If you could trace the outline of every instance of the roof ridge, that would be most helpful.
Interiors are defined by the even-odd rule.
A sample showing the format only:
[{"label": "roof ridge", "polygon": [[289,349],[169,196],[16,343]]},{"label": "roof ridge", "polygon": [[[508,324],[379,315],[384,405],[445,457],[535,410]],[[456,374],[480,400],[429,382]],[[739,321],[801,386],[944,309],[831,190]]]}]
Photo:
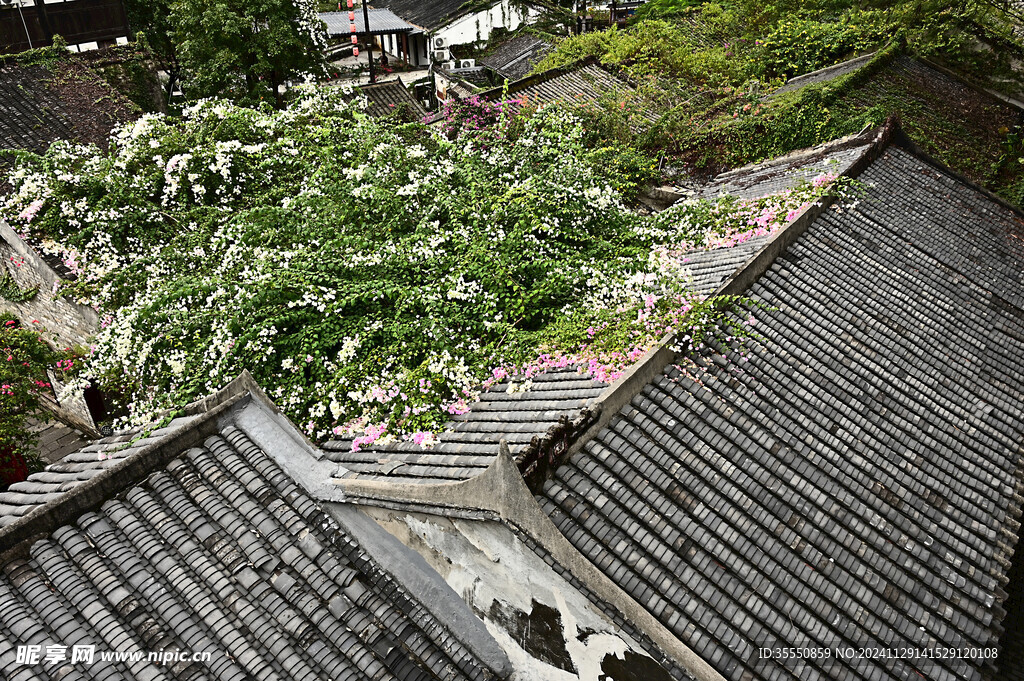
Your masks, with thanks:
[{"label": "roof ridge", "polygon": [[[547,470],[552,470],[578,452],[602,430],[624,406],[628,404],[668,365],[677,360],[675,333],[663,338],[600,395],[585,411],[586,421],[563,419],[547,433],[540,446],[531,448],[529,461],[522,461],[523,470],[531,487],[542,484]],[[743,294],[771,265],[837,198],[832,196],[822,196],[801,211],[794,220],[770,237],[763,246],[712,293],[708,298]],[[847,177],[856,177],[886,149],[900,129],[897,118],[893,117],[873,133],[875,138],[858,159],[853,162],[841,175]]]},{"label": "roof ridge", "polygon": [[39,505],[15,521],[0,528],[0,557],[26,548],[34,538],[51,532],[72,521],[82,513],[97,508],[111,496],[145,479],[151,472],[173,460],[182,450],[202,441],[213,432],[219,423],[219,417],[248,396],[255,395],[265,402],[269,401],[246,370],[241,375],[229,383],[217,393],[192,403],[185,408],[184,413],[197,418],[165,434],[87,480],[62,493],[59,497]]},{"label": "roof ridge", "polygon": [[485,470],[474,478],[453,482],[425,484],[371,480],[338,480],[351,503],[439,514],[449,517],[462,517],[494,520],[504,524],[538,548],[594,595],[597,605],[614,619],[620,618],[635,625],[637,636],[645,640],[645,648],[652,647],[701,681],[725,681],[722,676],[654,617],[619,585],[609,578],[566,539],[544,510],[526,483],[509,450],[507,442],[502,438],[499,453]]},{"label": "roof ridge", "polygon": [[834,70],[850,65],[855,62],[860,61],[869,61],[879,50],[863,53],[837,63],[795,76],[785,81],[784,86],[798,84],[803,81],[828,72]]},{"label": "roof ridge", "polygon": [[[571,73],[591,65],[601,66],[597,57],[590,56],[566,65],[551,68],[540,73],[529,75],[516,81],[508,82],[508,91],[511,95],[516,90],[522,89],[537,84],[547,82],[557,77]],[[505,90],[505,84],[481,92],[476,95],[481,98],[489,98],[493,96],[502,94]],[[614,77],[619,78],[606,69],[602,69]]]}]

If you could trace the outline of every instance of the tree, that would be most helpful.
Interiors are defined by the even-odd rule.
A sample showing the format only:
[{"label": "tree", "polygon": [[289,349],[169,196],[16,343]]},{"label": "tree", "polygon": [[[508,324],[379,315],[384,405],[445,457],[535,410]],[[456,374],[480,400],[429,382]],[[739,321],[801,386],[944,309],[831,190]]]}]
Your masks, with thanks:
[{"label": "tree", "polygon": [[193,97],[225,96],[246,104],[271,101],[279,108],[284,107],[281,86],[287,81],[319,73],[324,63],[325,31],[313,0],[172,0],[170,7],[171,35],[182,72],[186,93]]},{"label": "tree", "polygon": [[167,72],[168,79],[164,86],[165,92],[165,101],[169,103],[178,81],[179,73],[175,44],[171,38],[170,5],[171,0],[123,0],[130,30],[137,38],[137,42],[142,42],[158,60],[159,66]]}]

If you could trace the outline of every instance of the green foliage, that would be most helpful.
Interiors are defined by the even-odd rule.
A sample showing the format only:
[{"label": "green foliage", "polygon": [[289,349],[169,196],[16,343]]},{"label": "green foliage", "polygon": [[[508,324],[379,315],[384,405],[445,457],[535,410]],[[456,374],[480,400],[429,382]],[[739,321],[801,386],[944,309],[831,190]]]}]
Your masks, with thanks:
[{"label": "green foliage", "polygon": [[[653,0],[628,29],[573,37],[562,42],[536,70],[591,57],[618,69],[638,86],[630,106],[648,108],[655,102],[663,112],[659,124],[628,142],[622,131],[638,131],[638,126],[624,124],[622,113],[609,106],[596,107],[587,125],[603,139],[631,144],[649,153],[676,157],[669,163],[706,175],[852,134],[897,115],[910,136],[945,163],[981,183],[1012,194],[1024,169],[999,160],[1003,134],[1015,123],[983,97],[965,97],[939,78],[924,79],[893,61],[901,54],[920,55],[959,67],[982,81],[991,74],[1006,78],[1014,54],[1019,61],[1024,54],[1000,9],[950,0],[904,3],[882,0],[864,5],[840,0],[805,2],[738,2],[727,6],[710,3],[687,9],[669,0]],[[784,95],[771,96],[771,91],[788,78],[835,64],[853,55],[877,49],[877,55],[858,71]]]},{"label": "green foliage", "polygon": [[583,363],[594,375],[608,381],[667,331],[692,328],[684,313],[699,303],[688,296],[681,263],[663,249],[702,248],[712,240],[745,238],[741,230],[769,230],[814,192],[778,199],[779,207],[731,205],[715,212],[691,204],[650,219],[627,210],[615,185],[632,192],[653,173],[650,159],[620,144],[591,147],[580,119],[554,106],[484,130],[468,128],[450,140],[418,124],[400,125],[366,117],[335,88],[311,93],[284,112],[257,111],[214,101],[195,106],[178,122],[148,115],[116,136],[109,154],[58,143],[43,158],[24,159],[5,213],[16,227],[56,243],[57,253],[79,276],[66,293],[100,308],[104,323],[82,376],[126,397],[135,422],[215,389],[247,368],[291,417],[312,437],[352,432],[420,438],[463,409],[481,383],[504,375]]},{"label": "green foliage", "polygon": [[630,146],[618,142],[586,151],[585,157],[592,167],[608,177],[611,187],[627,201],[633,201],[639,193],[656,179],[658,174],[656,163],[646,154]]},{"label": "green foliage", "polygon": [[157,74],[157,68],[173,68],[172,56],[152,52],[149,47],[149,41],[145,34],[140,33],[134,43],[107,49],[104,60],[97,60],[92,66],[116,91],[122,94],[135,104],[144,112],[166,111],[166,98]]},{"label": "green foliage", "polygon": [[652,0],[639,8],[635,14],[634,20],[638,20],[660,19],[673,17],[684,13],[693,8],[703,4],[698,0]]},{"label": "green foliage", "polygon": [[10,273],[5,272],[0,278],[0,300],[5,300],[14,303],[23,303],[31,300],[38,294],[38,288],[21,289],[14,280]]},{"label": "green foliage", "polygon": [[172,26],[170,16],[171,0],[124,0],[124,6],[130,30],[135,34],[143,35],[148,49],[172,62],[175,52],[175,46],[171,36]]},{"label": "green foliage", "polygon": [[843,14],[839,20],[800,18],[782,20],[774,25],[756,42],[751,73],[765,79],[778,78],[787,78],[806,73],[841,60],[847,56],[878,45],[892,36],[897,28],[886,19],[886,14],[871,12],[848,12]]}]

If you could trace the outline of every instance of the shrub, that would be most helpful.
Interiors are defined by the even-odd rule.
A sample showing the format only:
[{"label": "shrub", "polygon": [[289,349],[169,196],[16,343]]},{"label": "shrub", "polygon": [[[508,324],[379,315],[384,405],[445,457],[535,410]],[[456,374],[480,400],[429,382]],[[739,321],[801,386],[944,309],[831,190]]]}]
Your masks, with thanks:
[{"label": "shrub", "polygon": [[26,426],[28,419],[34,416],[43,416],[40,396],[52,389],[46,369],[63,372],[71,369],[75,361],[67,353],[54,351],[42,337],[37,322],[33,322],[33,328],[24,328],[10,313],[0,313],[0,488],[26,478],[29,472],[41,468],[42,463],[32,449],[34,441]]}]

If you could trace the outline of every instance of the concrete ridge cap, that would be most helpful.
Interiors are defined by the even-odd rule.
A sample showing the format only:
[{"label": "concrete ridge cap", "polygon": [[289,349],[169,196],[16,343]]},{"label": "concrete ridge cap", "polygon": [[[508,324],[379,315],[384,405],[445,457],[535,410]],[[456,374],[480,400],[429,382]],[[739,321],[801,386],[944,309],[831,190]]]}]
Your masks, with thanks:
[{"label": "concrete ridge cap", "polygon": [[869,139],[871,130],[851,134],[812,146],[791,151],[784,154],[757,162],[752,162],[726,171],[714,177],[709,184],[723,178],[730,178],[752,169],[770,164],[796,159],[802,156],[810,156],[817,153],[826,152],[846,146],[851,147],[858,146],[852,143],[864,139],[866,145],[870,144]]},{"label": "concrete ridge cap", "polygon": [[186,405],[183,409],[184,415],[198,415],[206,412],[226,401],[248,392],[258,393],[264,401],[271,402],[265,394],[247,369],[243,369],[240,374],[214,393],[194,400]]},{"label": "concrete ridge cap", "polygon": [[[70,523],[83,512],[97,508],[110,498],[131,486],[139,483],[158,468],[167,464],[184,450],[202,443],[204,439],[218,430],[221,424],[220,417],[252,393],[237,388],[245,383],[241,375],[220,392],[226,396],[218,401],[211,402],[208,410],[193,421],[164,435],[86,481],[61,494],[59,498],[36,507],[14,522],[0,529],[0,555],[4,556],[19,549],[27,550],[26,541],[49,534],[63,525]],[[257,395],[265,402],[265,397],[261,392]]]},{"label": "concrete ridge cap", "polygon": [[859,61],[868,61],[877,54],[879,50],[874,51],[862,54],[832,65],[820,68],[816,70],[791,78],[784,83],[784,86],[799,83],[814,76],[832,71]]},{"label": "concrete ridge cap", "polygon": [[389,483],[378,481],[338,480],[349,503],[373,505],[378,498],[386,503],[405,502],[417,505],[420,512],[441,511],[448,509],[470,510],[491,514],[535,542],[563,568],[586,585],[588,590],[630,622],[664,654],[688,671],[700,681],[724,681],[723,677],[582,554],[561,532],[543,510],[524,479],[512,457],[506,441],[502,438],[499,454],[484,472],[469,480],[447,483],[422,484],[408,483]]},{"label": "concrete ridge cap", "polygon": [[[739,295],[746,291],[753,282],[762,275],[781,254],[806,231],[809,226],[829,207],[836,201],[836,197],[826,195],[819,198],[798,213],[794,219],[770,237],[766,243],[742,265],[737,268],[708,298],[726,295]],[[856,178],[886,149],[900,131],[897,119],[891,118],[884,124],[869,133],[860,133],[856,137],[864,136],[869,139],[863,151],[841,175],[841,177]]]},{"label": "concrete ridge cap", "polygon": [[90,440],[97,440],[102,438],[102,435],[97,431],[93,425],[87,423],[80,417],[73,412],[63,407],[63,406],[50,396],[48,400],[43,399],[43,409],[48,413],[52,420],[62,424],[77,431]]}]

